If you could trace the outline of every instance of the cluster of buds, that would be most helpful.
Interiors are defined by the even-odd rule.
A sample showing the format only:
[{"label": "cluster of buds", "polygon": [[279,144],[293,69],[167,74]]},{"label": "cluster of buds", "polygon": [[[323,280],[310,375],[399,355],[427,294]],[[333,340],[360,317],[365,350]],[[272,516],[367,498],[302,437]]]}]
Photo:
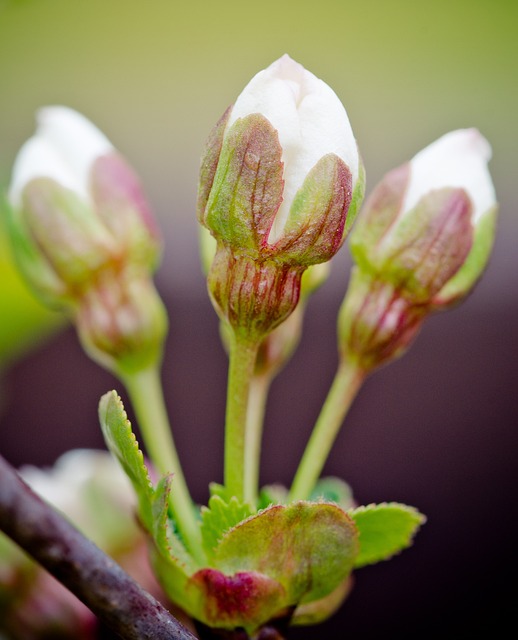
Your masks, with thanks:
[{"label": "cluster of buds", "polygon": [[158,233],[138,179],[133,170],[100,131],[79,113],[64,107],[49,107],[39,111],[37,132],[21,149],[15,163],[9,195],[11,211],[10,228],[16,260],[33,290],[49,305],[67,309],[75,321],[84,347],[101,364],[119,373],[137,371],[159,359],[167,323],[163,306],[150,277],[158,262],[161,246]]},{"label": "cluster of buds", "polygon": [[[287,495],[258,492],[250,460],[257,454],[259,429],[248,413],[252,377],[270,380],[293,352],[298,340],[304,302],[327,273],[325,265],[344,243],[364,196],[364,171],[347,114],[333,90],[286,55],[252,78],[233,106],[229,107],[210,136],[202,162],[197,208],[199,220],[212,237],[206,260],[209,291],[231,351],[225,449],[225,486],[213,485],[208,505],[196,517],[175,452],[165,436],[162,404],[143,384],[137,403],[161,479],[153,483],[119,397],[113,391],[102,398],[99,415],[106,443],[133,483],[140,523],[150,536],[153,567],[168,597],[203,626],[263,638],[262,631],[288,624],[310,624],[329,617],[349,593],[352,570],[390,557],[410,544],[424,517],[413,508],[393,503],[355,507],[335,482],[327,490],[316,481],[335,433],[366,372],[402,354],[430,312],[452,305],[470,291],[487,263],[492,244],[497,205],[487,166],[491,152],[488,142],[474,129],[449,133],[386,176],[373,191],[350,239],[355,265],[339,318],[341,365],[307,450],[321,458],[300,466],[310,479]],[[151,280],[160,252],[159,237],[136,175],[107,140],[88,120],[70,109],[55,107],[40,111],[38,132],[23,147],[16,161],[10,193],[10,229],[18,264],[37,293],[50,304],[67,309],[75,321],[84,347],[96,360],[127,380],[139,371],[149,370],[160,360],[167,323],[163,306]]]},{"label": "cluster of buds", "polygon": [[217,247],[208,278],[209,291],[218,314],[229,323],[233,331],[253,340],[261,339],[289,316],[299,301],[302,274],[307,267],[328,261],[340,247],[355,217],[364,189],[363,168],[345,109],[331,88],[286,55],[254,77],[218,123],[210,136],[202,163],[198,203],[198,218],[217,240]]},{"label": "cluster of buds", "polygon": [[454,131],[445,135],[421,151],[409,162],[389,172],[376,187],[366,202],[350,239],[351,251],[356,264],[352,273],[350,285],[339,315],[340,345],[344,356],[356,362],[359,367],[367,371],[402,354],[419,330],[425,317],[431,312],[449,307],[468,294],[484,270],[492,247],[497,210],[494,188],[487,167],[491,154],[489,143],[476,129]]}]

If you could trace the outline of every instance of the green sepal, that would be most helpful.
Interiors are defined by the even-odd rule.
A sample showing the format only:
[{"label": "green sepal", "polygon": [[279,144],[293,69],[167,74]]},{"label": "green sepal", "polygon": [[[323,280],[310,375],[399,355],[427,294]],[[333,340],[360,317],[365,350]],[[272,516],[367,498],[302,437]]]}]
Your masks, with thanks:
[{"label": "green sepal", "polygon": [[379,246],[396,221],[400,213],[410,178],[410,165],[406,163],[386,174],[374,189],[366,201],[356,224],[350,236],[350,250],[357,264],[367,271],[372,271],[371,257],[373,253],[377,252]]},{"label": "green sepal", "polygon": [[381,503],[362,506],[348,512],[358,529],[360,550],[354,564],[355,568],[361,567],[388,559],[411,545],[418,528],[426,521],[426,517],[414,508],[403,504],[395,503]]},{"label": "green sepal", "polygon": [[132,484],[138,499],[138,512],[143,524],[148,531],[153,531],[153,520],[152,507],[154,496],[153,486],[150,479],[148,470],[145,464],[143,455],[133,432],[121,399],[115,391],[110,391],[101,397],[98,413],[102,431],[107,447],[119,462]]},{"label": "green sepal", "polygon": [[109,263],[114,263],[118,259],[116,242],[103,222],[87,203],[74,192],[62,186],[49,177],[35,178],[28,182],[23,191],[21,208],[18,213],[23,219],[42,256],[46,259],[58,276],[75,295],[91,284],[93,278],[97,271]]},{"label": "green sepal", "polygon": [[469,293],[484,271],[490,256],[494,241],[498,207],[495,206],[483,214],[476,223],[472,247],[464,263],[457,273],[453,276],[439,292],[433,302],[434,306],[443,307],[454,303]]},{"label": "green sepal", "polygon": [[335,503],[343,509],[347,511],[355,506],[351,487],[344,481],[337,477],[326,477],[318,480],[313,490],[310,495],[309,500],[313,502],[319,502],[319,501]]},{"label": "green sepal", "polygon": [[335,254],[343,242],[346,216],[352,197],[352,175],[343,160],[334,154],[330,153],[322,157],[309,172],[294,199],[280,240],[271,248],[282,261],[307,266],[327,261]]},{"label": "green sepal", "polygon": [[336,505],[324,503],[314,503],[299,501],[286,506],[274,505],[240,523],[225,534],[214,552],[214,566],[225,574],[230,575],[240,572],[260,572],[279,582],[286,591],[286,603],[291,605],[320,599],[332,592],[349,575],[358,552],[357,530],[351,518]]},{"label": "green sepal", "polygon": [[228,120],[232,109],[232,104],[227,109],[211,131],[207,140],[200,164],[200,171],[198,187],[197,204],[197,215],[199,222],[204,226],[205,220],[206,207],[213,184],[223,143],[224,135]]},{"label": "green sepal", "polygon": [[59,277],[47,259],[43,256],[19,212],[17,212],[4,200],[1,205],[5,212],[6,228],[8,233],[13,254],[18,268],[31,291],[44,304],[50,308],[62,310],[63,306],[69,305],[72,301],[65,284]]},{"label": "green sepal", "polygon": [[348,236],[357,217],[363,202],[366,184],[366,178],[365,169],[361,158],[358,169],[358,176],[355,188],[354,188],[348,210],[344,230],[344,238]]},{"label": "green sepal", "polygon": [[373,262],[384,279],[392,283],[394,287],[401,290],[415,303],[427,303],[454,276],[464,263],[471,249],[473,241],[472,210],[472,201],[464,189],[448,187],[431,191],[422,197],[413,209],[405,213],[390,232],[386,234],[378,252],[373,253]]},{"label": "green sepal", "polygon": [[213,495],[209,500],[208,507],[202,507],[201,512],[201,525],[200,527],[203,547],[209,559],[211,558],[215,548],[217,547],[224,533],[253,514],[253,511],[249,504],[239,501],[237,497],[233,496],[227,501],[217,495]]},{"label": "green sepal", "polygon": [[270,229],[282,200],[283,188],[283,165],[281,160],[282,152],[277,132],[269,121],[261,114],[251,114],[236,121],[226,132],[213,182],[206,206],[203,221],[218,241],[237,251],[246,253],[251,258],[259,257],[261,247],[266,246]]},{"label": "green sepal", "polygon": [[111,236],[116,239],[117,245],[131,265],[138,270],[143,270],[148,273],[155,271],[159,263],[162,251],[160,232],[145,197],[140,180],[135,171],[122,156],[114,151],[97,157],[91,165],[89,177],[89,187],[95,211],[95,219],[102,223]]}]

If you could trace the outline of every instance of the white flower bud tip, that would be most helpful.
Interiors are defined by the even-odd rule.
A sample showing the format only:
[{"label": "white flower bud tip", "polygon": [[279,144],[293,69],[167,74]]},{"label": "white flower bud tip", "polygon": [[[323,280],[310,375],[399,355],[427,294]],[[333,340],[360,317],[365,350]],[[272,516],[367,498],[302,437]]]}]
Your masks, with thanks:
[{"label": "white flower bud tip", "polygon": [[227,130],[235,121],[248,115],[258,113],[266,117],[277,131],[282,149],[282,160],[284,164],[284,184],[283,201],[277,214],[269,241],[274,242],[282,233],[294,198],[309,172],[323,156],[333,153],[344,161],[352,175],[353,189],[358,177],[360,163],[357,147],[345,108],[330,87],[288,56],[284,55],[252,79],[239,96],[232,110],[227,126]]},{"label": "white flower bud tip", "polygon": [[16,208],[20,206],[22,192],[26,184],[34,178],[48,177],[53,179],[63,186],[70,189],[88,202],[90,198],[88,190],[90,169],[95,159],[112,151],[113,147],[107,138],[85,117],[72,109],[63,106],[43,107],[37,114],[37,132],[22,147],[15,161],[9,195],[10,204]]},{"label": "white flower bud tip", "polygon": [[402,211],[407,212],[415,206],[421,197],[430,191],[449,187],[465,189],[473,203],[472,221],[475,225],[483,214],[494,207],[496,203],[495,190],[487,166],[491,156],[491,148],[488,142],[477,129],[472,128],[453,131],[444,135],[418,153],[411,161],[411,174],[409,186],[403,204]]}]

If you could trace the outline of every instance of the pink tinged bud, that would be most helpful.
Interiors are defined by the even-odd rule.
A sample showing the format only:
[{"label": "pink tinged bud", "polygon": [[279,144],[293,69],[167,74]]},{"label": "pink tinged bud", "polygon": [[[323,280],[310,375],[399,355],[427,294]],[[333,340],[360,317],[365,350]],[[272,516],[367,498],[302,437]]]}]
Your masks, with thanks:
[{"label": "pink tinged bud", "polygon": [[[20,267],[36,290],[45,298],[59,302],[76,300],[100,270],[122,263],[139,264],[148,271],[155,266],[159,250],[158,235],[137,178],[101,132],[79,113],[64,107],[48,107],[38,112],[38,131],[21,149],[15,162],[9,194],[12,209],[10,222],[14,248]],[[36,264],[45,275],[38,278]]]},{"label": "pink tinged bud", "polygon": [[278,133],[282,154],[284,188],[282,201],[269,237],[269,242],[274,243],[280,238],[290,214],[292,204],[307,175],[322,157],[331,154],[338,156],[348,168],[355,188],[360,172],[360,162],[357,148],[347,114],[341,102],[330,87],[285,54],[266,69],[258,73],[248,84],[238,98],[231,112],[227,127],[231,127],[234,122],[251,114],[260,114],[267,119]]},{"label": "pink tinged bud", "polygon": [[488,216],[494,218],[496,207],[494,190],[487,168],[490,151],[487,141],[475,130],[459,130],[446,135],[416,155],[410,163],[390,172],[375,189],[365,204],[364,210],[351,238],[351,249],[360,268],[373,273],[379,273],[380,277],[405,291],[417,303],[428,303],[439,299],[438,294],[455,277],[457,281],[456,292],[450,291],[452,297],[466,293],[474,283],[486,264],[492,242],[492,231],[485,229],[481,237],[479,226],[490,227],[485,221]]},{"label": "pink tinged bud", "polygon": [[[209,277],[209,288],[219,314],[242,333],[248,329],[256,337],[264,336],[286,318],[298,303],[301,275],[306,268],[329,260],[341,246],[363,194],[363,170],[345,109],[330,88],[288,57],[284,56],[253,79],[213,130],[202,160],[198,198],[198,218],[209,229],[217,242],[218,252]],[[230,268],[236,270],[232,275],[225,272]]]},{"label": "pink tinged bud", "polygon": [[345,110],[330,87],[285,56],[252,80],[213,131],[202,162],[198,203],[198,214],[201,222],[209,228],[217,239],[238,251],[244,250],[263,259],[274,256],[282,260],[306,265],[326,261],[337,251],[344,237],[346,215],[352,204],[356,207],[363,194],[363,175],[356,145]]},{"label": "pink tinged bud", "polygon": [[163,306],[151,280],[151,274],[157,264],[160,251],[159,235],[142,190],[138,177],[97,128],[79,113],[64,107],[50,107],[39,111],[37,133],[23,146],[15,162],[9,196],[11,207],[9,224],[15,255],[22,271],[37,293],[50,304],[64,305],[75,319],[84,348],[100,363],[119,373],[134,371],[159,360],[167,323]]}]

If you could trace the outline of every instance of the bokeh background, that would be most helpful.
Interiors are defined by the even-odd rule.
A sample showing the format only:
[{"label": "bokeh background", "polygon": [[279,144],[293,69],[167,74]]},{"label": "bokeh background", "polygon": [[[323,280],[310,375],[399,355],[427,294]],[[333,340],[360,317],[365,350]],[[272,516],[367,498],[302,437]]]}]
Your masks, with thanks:
[{"label": "bokeh background", "polygon": [[[345,104],[365,162],[368,193],[383,174],[444,133],[455,128],[477,126],[494,146],[491,169],[502,210],[494,254],[484,279],[461,308],[431,318],[407,356],[372,376],[360,393],[324,471],[349,480],[360,503],[397,500],[418,506],[429,518],[413,547],[394,560],[357,572],[355,588],[340,613],[319,628],[295,631],[293,638],[350,637],[456,637],[475,631],[495,632],[495,625],[511,618],[516,582],[511,564],[516,548],[518,292],[518,220],[516,191],[518,87],[518,3],[513,0],[300,0],[296,1],[54,0],[0,0],[0,188],[5,189],[18,148],[33,131],[35,109],[46,104],[67,104],[91,118],[138,169],[164,233],[166,250],[157,281],[169,309],[171,326],[164,366],[164,378],[176,439],[195,498],[205,502],[208,482],[221,479],[226,362],[199,264],[194,209],[199,158],[209,130],[253,74],[286,52],[331,85]],[[13,463],[48,464],[71,447],[103,447],[95,411],[99,396],[117,383],[83,356],[72,330],[33,301],[13,272],[6,244],[0,239],[0,358],[2,362],[0,434],[0,452]],[[335,260],[330,281],[310,302],[301,348],[275,384],[267,414],[263,481],[289,483],[336,366],[335,318],[346,287],[350,263],[346,247]]]}]

